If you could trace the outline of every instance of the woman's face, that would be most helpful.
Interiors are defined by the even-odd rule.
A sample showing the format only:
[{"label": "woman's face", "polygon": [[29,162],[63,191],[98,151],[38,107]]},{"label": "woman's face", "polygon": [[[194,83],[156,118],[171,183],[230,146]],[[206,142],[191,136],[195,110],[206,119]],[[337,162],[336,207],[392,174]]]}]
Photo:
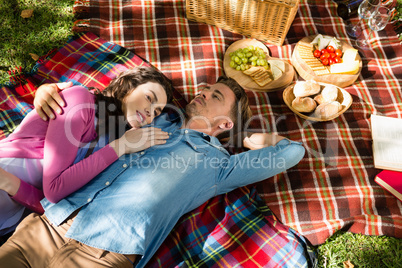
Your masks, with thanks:
[{"label": "woman's face", "polygon": [[134,128],[138,128],[142,126],[146,125],[152,122],[154,118],[159,115],[165,106],[167,102],[167,97],[165,91],[162,86],[158,83],[152,82],[148,82],[141,85],[136,88],[132,92],[125,96],[122,106],[122,110],[129,125]]}]

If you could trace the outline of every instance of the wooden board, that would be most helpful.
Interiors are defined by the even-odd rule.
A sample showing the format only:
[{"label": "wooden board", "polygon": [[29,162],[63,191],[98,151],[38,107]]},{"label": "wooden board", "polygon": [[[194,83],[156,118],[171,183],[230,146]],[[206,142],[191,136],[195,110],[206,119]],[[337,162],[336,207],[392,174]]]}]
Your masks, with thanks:
[{"label": "wooden board", "polygon": [[[331,116],[332,117],[324,118],[315,117],[314,112],[308,113],[303,113],[299,112],[292,107],[292,102],[295,98],[295,96],[293,92],[293,89],[295,85],[295,83],[293,83],[293,84],[287,87],[283,92],[283,99],[286,105],[296,114],[300,117],[307,120],[316,121],[328,121],[332,120],[336,118],[340,115],[344,113],[347,109],[349,109],[353,101],[352,97],[347,91],[342,88],[338,87],[338,96],[336,100],[337,101],[342,105],[342,109],[338,113]],[[319,82],[319,83],[321,87],[321,91],[326,85],[330,85],[328,84]]]},{"label": "wooden board", "polygon": [[[303,79],[308,80],[314,80],[318,82],[333,84],[341,88],[349,86],[353,84],[358,78],[362,68],[362,63],[360,55],[358,53],[357,58],[360,62],[360,66],[359,70],[356,74],[350,75],[352,74],[336,74],[316,75],[312,69],[308,66],[300,56],[298,52],[298,47],[300,43],[310,43],[315,38],[315,34],[314,36],[309,36],[302,39],[297,43],[294,49],[292,56],[292,61],[291,59],[292,64],[298,73]],[[343,53],[345,50],[353,47],[346,43],[341,40],[342,48]]]},{"label": "wooden board", "polygon": [[[225,53],[224,60],[224,69],[226,76],[230,77],[234,79],[244,88],[250,90],[264,92],[268,92],[283,89],[291,83],[294,79],[295,73],[293,66],[285,61],[275,58],[269,56],[269,52],[266,46],[261,42],[254,39],[243,39],[237,41],[230,45]],[[259,86],[250,76],[246,75],[241,71],[238,71],[230,67],[230,58],[229,54],[235,51],[240,48],[244,48],[251,45],[262,48],[267,55],[267,60],[271,59],[280,60],[285,63],[285,72],[276,80],[270,82],[263,87]]]}]

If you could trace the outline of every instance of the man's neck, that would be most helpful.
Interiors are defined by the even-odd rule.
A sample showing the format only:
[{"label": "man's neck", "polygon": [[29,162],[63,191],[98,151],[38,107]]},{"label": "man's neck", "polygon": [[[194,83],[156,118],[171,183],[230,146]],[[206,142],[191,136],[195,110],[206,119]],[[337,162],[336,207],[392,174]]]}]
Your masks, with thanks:
[{"label": "man's neck", "polygon": [[213,136],[212,133],[213,132],[212,129],[205,128],[205,123],[204,125],[200,124],[195,120],[191,121],[187,119],[189,118],[185,118],[185,119],[181,127],[181,129],[189,129],[194,130],[199,132],[204,133],[208,135]]}]

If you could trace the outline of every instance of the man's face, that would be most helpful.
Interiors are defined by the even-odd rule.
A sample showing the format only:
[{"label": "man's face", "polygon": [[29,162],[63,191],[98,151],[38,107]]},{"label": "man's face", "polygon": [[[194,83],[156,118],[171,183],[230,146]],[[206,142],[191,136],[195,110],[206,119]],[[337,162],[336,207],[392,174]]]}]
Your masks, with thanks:
[{"label": "man's face", "polygon": [[227,121],[230,121],[230,125],[229,130],[232,126],[232,120],[230,117],[230,113],[232,108],[235,103],[235,96],[232,90],[228,86],[218,83],[208,87],[207,87],[186,106],[186,111],[189,123],[196,124],[196,127],[192,127],[190,128],[207,129],[203,132],[210,134],[209,129],[213,132],[217,129],[222,128],[223,124],[227,123]]}]

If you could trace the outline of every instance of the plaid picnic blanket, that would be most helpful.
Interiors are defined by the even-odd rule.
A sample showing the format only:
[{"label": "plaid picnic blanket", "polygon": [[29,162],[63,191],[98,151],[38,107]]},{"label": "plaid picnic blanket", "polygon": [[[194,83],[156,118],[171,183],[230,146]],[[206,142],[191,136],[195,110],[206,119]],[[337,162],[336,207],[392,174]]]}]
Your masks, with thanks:
[{"label": "plaid picnic blanket", "polygon": [[[402,203],[374,183],[374,177],[380,170],[373,168],[372,143],[369,118],[373,112],[393,117],[402,117],[402,98],[401,93],[402,71],[402,48],[391,23],[382,31],[372,34],[370,50],[358,50],[363,61],[363,68],[357,81],[346,89],[353,97],[352,106],[341,116],[329,122],[310,122],[296,116],[284,103],[281,91],[266,93],[248,91],[252,110],[257,119],[252,122],[255,129],[265,129],[303,143],[307,150],[305,157],[295,168],[257,184],[258,193],[281,222],[295,229],[316,245],[322,243],[339,229],[370,235],[387,235],[402,238]],[[245,37],[209,25],[187,21],[185,13],[185,0],[121,1],[100,0],[77,3],[76,7],[81,10],[82,19],[77,21],[75,28],[89,30],[107,40],[115,42],[131,50],[161,70],[168,76],[187,101],[207,84],[214,83],[217,77],[223,73],[223,55],[230,44]],[[336,15],[336,3],[324,0],[302,0],[295,18],[282,46],[266,44],[272,56],[290,61],[293,49],[298,41],[304,37],[320,33],[333,36],[352,45],[354,40],[347,35],[344,21]],[[366,28],[363,34],[368,35],[367,25],[363,24]],[[351,22],[359,21],[356,16]]]},{"label": "plaid picnic blanket", "polygon": [[[302,236],[287,226],[280,223],[257,194],[255,188],[251,189],[244,187],[212,199],[200,207],[184,216],[147,266],[152,267],[211,267],[215,265],[234,267],[239,264],[245,267],[273,267],[277,266],[302,267],[312,266],[315,262],[315,256]],[[23,82],[12,87],[3,85],[1,89],[0,96],[3,101],[0,106],[0,122],[7,126],[7,131],[3,131],[3,136],[11,132],[28,111],[32,109],[31,104],[33,93],[38,85],[45,83],[71,81],[75,84],[102,89],[120,72],[134,66],[150,64],[133,53],[120,46],[104,40],[91,33],[75,35],[62,47],[48,58],[41,60],[31,74],[22,75],[19,79]],[[186,103],[179,93],[175,91],[173,103],[177,106],[183,108]]]}]

